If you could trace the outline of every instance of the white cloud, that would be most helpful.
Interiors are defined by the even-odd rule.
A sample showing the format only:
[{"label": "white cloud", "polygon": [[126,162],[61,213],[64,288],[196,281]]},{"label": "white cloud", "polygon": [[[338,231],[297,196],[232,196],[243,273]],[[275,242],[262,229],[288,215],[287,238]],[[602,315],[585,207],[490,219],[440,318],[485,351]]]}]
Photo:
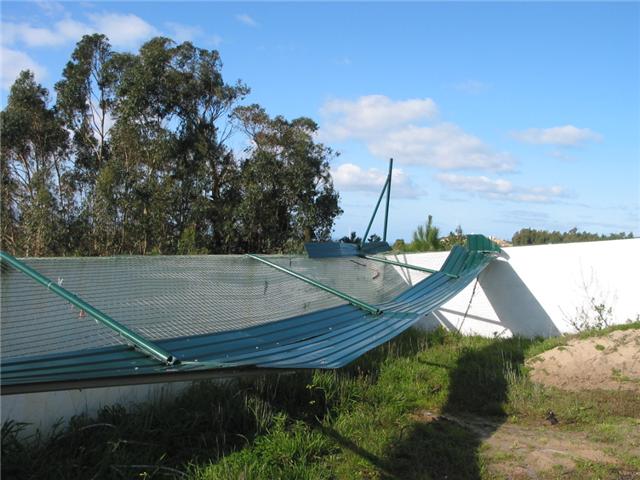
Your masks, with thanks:
[{"label": "white cloud", "polygon": [[0,86],[8,91],[20,72],[27,69],[32,71],[37,81],[41,82],[47,75],[47,69],[35,62],[27,53],[0,46]]},{"label": "white cloud", "polygon": [[130,14],[107,13],[89,15],[95,30],[100,33],[104,33],[109,39],[112,45],[120,47],[131,47],[136,46],[151,37],[158,34],[158,31],[151,25],[136,15]]},{"label": "white cloud", "polygon": [[390,157],[396,158],[402,163],[431,166],[442,169],[457,169],[468,168],[498,171],[506,171],[513,170],[515,162],[511,155],[505,152],[495,152],[479,138],[466,132],[456,125],[449,123],[442,123],[431,127],[421,127],[409,125],[401,129],[389,132],[369,141],[368,147],[372,154],[385,158]]},{"label": "white cloud", "polygon": [[[380,192],[386,180],[388,172],[373,168],[366,170],[357,165],[350,163],[346,163],[340,165],[332,171],[332,175],[336,188],[340,191]],[[394,169],[392,179],[392,184],[391,193],[394,197],[403,198],[414,198],[424,194],[401,169]]]},{"label": "white cloud", "polygon": [[368,140],[390,129],[405,125],[409,122],[426,119],[433,119],[437,114],[437,107],[434,101],[429,98],[394,101],[383,95],[369,95],[361,97],[354,101],[341,99],[328,100],[320,110],[325,120],[325,126],[322,134],[324,138],[331,140],[341,140],[352,138]]},{"label": "white cloud", "polygon": [[[79,41],[83,35],[94,33],[96,30],[89,25],[75,20],[69,17],[65,18],[66,19],[61,20],[55,24],[56,34],[60,43],[74,43]],[[41,46],[47,46],[46,44]]]},{"label": "white cloud", "polygon": [[502,179],[492,179],[485,176],[468,176],[446,173],[441,173],[436,175],[436,180],[454,190],[462,191],[482,196],[490,199],[532,203],[549,203],[559,198],[568,196],[565,190],[562,186],[538,187],[531,187],[515,186],[510,181]]},{"label": "white cloud", "polygon": [[51,0],[36,0],[35,3],[45,14],[49,16],[53,16],[61,13],[65,11],[63,4],[59,2]]},{"label": "white cloud", "polygon": [[602,135],[587,128],[579,128],[572,125],[566,125],[550,128],[532,128],[512,133],[513,138],[526,143],[537,144],[549,144],[563,146],[574,146],[589,141],[598,141],[602,140]]},{"label": "white cloud", "polygon": [[6,22],[2,24],[2,43],[8,45],[20,43],[30,47],[48,47],[78,42],[83,34],[102,33],[106,35],[113,46],[127,48],[137,46],[145,40],[159,33],[152,25],[135,15],[105,12],[99,14],[90,14],[88,23],[78,21],[68,17],[54,23],[52,27],[37,27],[27,23],[14,23]]},{"label": "white cloud", "polygon": [[[319,137],[323,141],[348,140],[362,140],[373,155],[387,159],[391,157],[404,164],[423,165],[443,169],[457,169],[468,168],[498,171],[514,170],[515,160],[507,153],[494,151],[479,138],[466,132],[455,124],[436,121],[438,110],[436,103],[430,98],[419,98],[397,101],[382,95],[369,95],[353,100],[335,99],[326,102],[321,109],[323,122]],[[425,127],[424,122],[433,123]]]},{"label": "white cloud", "polygon": [[242,23],[248,26],[253,27],[257,27],[258,23],[249,15],[245,13],[246,14],[237,14],[235,18]]}]

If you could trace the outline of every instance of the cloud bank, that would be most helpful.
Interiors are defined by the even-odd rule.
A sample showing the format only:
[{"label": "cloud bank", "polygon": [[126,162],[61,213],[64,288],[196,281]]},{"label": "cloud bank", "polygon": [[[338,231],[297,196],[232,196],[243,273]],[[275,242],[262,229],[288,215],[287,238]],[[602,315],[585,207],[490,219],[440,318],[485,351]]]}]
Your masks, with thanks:
[{"label": "cloud bank", "polygon": [[[335,185],[339,191],[346,191],[379,193],[382,189],[387,177],[388,172],[373,168],[366,170],[357,165],[350,163],[344,163],[332,170],[332,175]],[[392,195],[397,198],[415,198],[426,193],[415,185],[402,169],[394,169],[392,180]]]},{"label": "cloud bank", "polygon": [[511,181],[503,179],[494,179],[484,176],[469,176],[446,173],[439,173],[435,178],[442,184],[452,189],[478,195],[490,199],[518,202],[541,203],[550,203],[568,195],[565,188],[560,186],[540,187],[526,187],[514,185]]},{"label": "cloud bank", "polygon": [[438,107],[431,98],[418,98],[395,101],[383,95],[370,95],[360,97],[355,100],[336,99],[326,102],[321,109],[323,120],[320,138],[325,141],[359,140],[365,144],[371,154],[381,158],[393,158],[403,164],[428,166],[440,169],[474,169],[494,171],[509,171],[514,169],[515,159],[507,152],[497,152],[477,137],[465,131],[454,123],[438,121]]}]

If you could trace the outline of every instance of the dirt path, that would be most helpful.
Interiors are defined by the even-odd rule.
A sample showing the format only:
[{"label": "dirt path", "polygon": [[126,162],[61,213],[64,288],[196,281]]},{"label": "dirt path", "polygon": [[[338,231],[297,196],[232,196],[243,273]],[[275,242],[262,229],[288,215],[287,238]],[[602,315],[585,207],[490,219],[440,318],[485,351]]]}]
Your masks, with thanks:
[{"label": "dirt path", "polygon": [[[416,413],[420,422],[451,422],[476,434],[483,441],[479,452],[490,478],[523,479],[578,478],[612,478],[626,480],[640,480],[640,470],[629,463],[628,458],[640,458],[640,419],[609,416],[603,424],[586,424],[581,430],[564,428],[554,416],[537,424],[515,424],[507,420],[498,422],[476,416],[439,414],[422,411]],[[605,336],[570,340],[567,345],[554,348],[530,359],[526,364],[531,368],[530,377],[534,382],[573,392],[603,390],[613,399],[624,395],[615,393],[625,390],[626,397],[640,391],[640,329],[613,331]],[[610,428],[615,438],[607,437],[601,429]],[[605,468],[605,473],[601,475],[596,468]]]},{"label": "dirt path", "polygon": [[[448,421],[473,432],[482,440],[481,453],[490,472],[499,478],[522,479],[560,478],[574,471],[578,462],[590,462],[615,466],[619,464],[619,460],[610,454],[612,444],[591,440],[585,433],[562,430],[553,425],[536,426],[494,422],[482,417],[455,415],[435,415],[425,410],[417,414],[422,421]],[[636,431],[625,448],[625,455],[640,456],[640,431]],[[640,480],[640,471],[627,471],[623,467],[615,477],[626,480]]]},{"label": "dirt path", "polygon": [[640,330],[613,331],[606,336],[572,340],[565,346],[555,348],[531,359],[526,363],[532,368],[531,379],[535,382],[571,391],[600,389],[611,390],[632,390],[640,392]]}]

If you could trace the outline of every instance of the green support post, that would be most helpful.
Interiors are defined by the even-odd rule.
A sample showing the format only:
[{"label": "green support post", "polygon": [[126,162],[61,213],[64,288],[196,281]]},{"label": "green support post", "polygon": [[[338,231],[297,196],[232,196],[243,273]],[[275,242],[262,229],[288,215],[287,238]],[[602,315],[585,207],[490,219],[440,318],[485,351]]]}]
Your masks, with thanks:
[{"label": "green support post", "polygon": [[393,162],[393,158],[390,158],[389,163],[389,169],[387,182],[388,182],[387,186],[386,199],[385,218],[384,222],[383,241],[387,242],[387,233],[388,217],[390,200],[390,196],[392,177]]},{"label": "green support post", "polygon": [[369,313],[376,315],[383,313],[383,311],[374,306],[370,305],[351,296],[303,275],[281,266],[263,258],[253,254],[245,254],[249,257],[272,267],[280,271],[288,274],[298,279],[323,290],[336,296]]},{"label": "green support post", "polygon": [[388,186],[389,179],[388,176],[386,180],[375,207],[373,213],[361,242],[361,249],[365,243],[373,222],[377,213],[380,204],[386,190]]},{"label": "green support post", "polygon": [[54,293],[85,312],[96,320],[117,333],[140,350],[150,356],[168,365],[175,365],[180,363],[176,357],[159,346],[130,330],[107,315],[41,274],[24,263],[4,251],[0,251],[0,257],[1,261],[16,269]]}]

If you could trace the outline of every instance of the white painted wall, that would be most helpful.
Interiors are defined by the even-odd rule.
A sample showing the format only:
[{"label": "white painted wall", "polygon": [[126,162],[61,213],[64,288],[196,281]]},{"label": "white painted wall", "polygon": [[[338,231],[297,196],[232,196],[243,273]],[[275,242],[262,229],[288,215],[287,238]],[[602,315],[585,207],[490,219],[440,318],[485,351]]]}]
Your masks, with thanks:
[{"label": "white painted wall", "polygon": [[[577,309],[588,306],[589,296],[612,308],[613,323],[622,323],[640,314],[640,291],[638,277],[640,270],[640,239],[507,248],[508,261],[501,260],[494,262],[481,274],[472,298],[475,281],[456,297],[421,322],[421,328],[431,328],[439,324],[452,329],[489,336],[508,336],[513,334],[550,336],[573,331],[567,319],[575,317]],[[46,431],[59,419],[68,420],[71,416],[83,413],[93,415],[104,405],[119,403],[126,406],[145,401],[174,396],[190,384],[188,382],[117,387],[5,396],[1,399],[2,421],[10,419],[32,423],[31,432],[36,426]],[[399,255],[396,260],[436,269],[444,262],[448,252]],[[426,275],[416,271],[398,268],[408,282],[416,282]]]},{"label": "white painted wall", "polygon": [[[640,239],[514,247],[503,249],[510,259],[493,262],[479,277],[477,287],[474,282],[457,296],[420,323],[424,329],[440,324],[451,329],[458,329],[467,334],[473,333],[488,336],[508,336],[514,334],[529,336],[547,336],[573,332],[570,322],[581,309],[594,313],[588,302],[592,298],[612,309],[612,323],[619,324],[631,319],[635,320],[640,313]],[[449,252],[435,252],[390,257],[407,263],[438,269]],[[413,282],[423,278],[425,274],[401,269],[403,274]]]},{"label": "white painted wall", "polygon": [[95,416],[99,409],[105,406],[118,404],[127,407],[149,401],[153,402],[175,397],[187,387],[191,385],[191,382],[172,382],[174,383],[155,384],[70,390],[1,396],[1,416],[3,424],[8,419],[20,422],[25,422],[29,424],[22,433],[25,437],[39,429],[43,432],[49,432],[54,425],[61,421],[64,425],[74,416],[84,414]]}]

